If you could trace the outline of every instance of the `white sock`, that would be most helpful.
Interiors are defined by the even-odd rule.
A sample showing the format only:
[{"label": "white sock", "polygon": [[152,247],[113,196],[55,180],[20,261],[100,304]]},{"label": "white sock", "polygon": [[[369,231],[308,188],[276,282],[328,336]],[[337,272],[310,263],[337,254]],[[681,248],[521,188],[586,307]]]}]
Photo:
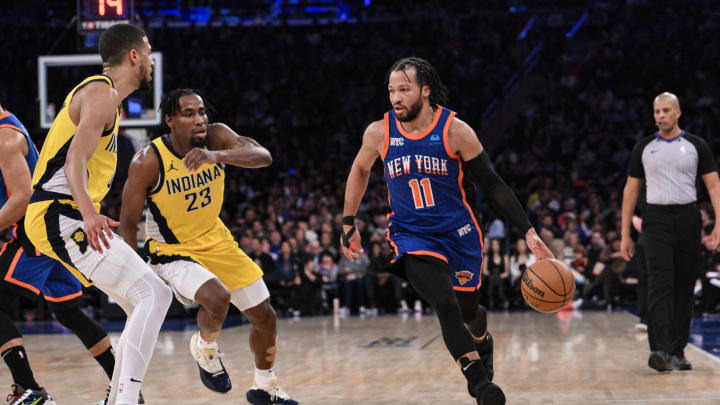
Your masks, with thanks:
[{"label": "white sock", "polygon": [[274,367],[267,370],[262,370],[255,368],[255,382],[257,386],[261,388],[265,388],[270,387],[272,383],[274,378],[275,378]]},{"label": "white sock", "polygon": [[209,342],[205,341],[202,337],[202,333],[198,333],[198,340],[197,342],[199,347],[203,349],[213,349],[217,348],[217,342],[215,341]]}]

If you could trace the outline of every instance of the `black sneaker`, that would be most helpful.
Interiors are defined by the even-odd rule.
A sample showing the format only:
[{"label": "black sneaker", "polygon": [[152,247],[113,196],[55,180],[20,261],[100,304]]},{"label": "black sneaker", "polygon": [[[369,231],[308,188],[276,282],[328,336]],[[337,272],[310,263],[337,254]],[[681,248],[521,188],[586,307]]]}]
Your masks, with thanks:
[{"label": "black sneaker", "polygon": [[460,359],[461,366],[461,370],[465,376],[468,382],[468,390],[470,395],[476,399],[478,405],[504,405],[506,398],[501,388],[487,379],[485,368],[481,360],[475,360],[471,361],[464,357]]},{"label": "black sneaker", "polygon": [[493,338],[490,332],[487,332],[485,338],[481,341],[475,341],[475,346],[485,367],[489,382],[493,380],[494,373],[493,364],[493,355],[494,343]]},{"label": "black sneaker", "polygon": [[501,388],[497,385],[493,383],[489,383],[480,389],[480,394],[476,397],[478,405],[504,405],[506,402],[506,398]]},{"label": "black sneaker", "polygon": [[650,355],[648,361],[648,366],[654,369],[659,372],[671,371],[672,369],[670,366],[670,357],[667,352],[661,351],[653,351]]},{"label": "black sneaker", "polygon": [[670,358],[670,367],[674,370],[680,370],[685,371],[692,370],[692,364],[682,355],[678,356],[673,354]]}]

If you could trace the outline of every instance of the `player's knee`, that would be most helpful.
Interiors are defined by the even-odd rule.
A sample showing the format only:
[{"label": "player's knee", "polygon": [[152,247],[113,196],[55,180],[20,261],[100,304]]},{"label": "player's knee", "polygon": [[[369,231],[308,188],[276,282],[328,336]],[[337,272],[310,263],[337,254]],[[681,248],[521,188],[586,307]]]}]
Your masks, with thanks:
[{"label": "player's knee", "polygon": [[487,331],[487,311],[483,306],[478,306],[474,317],[468,321],[466,320],[465,322],[473,336],[480,337],[484,335]]},{"label": "player's knee", "polygon": [[230,300],[230,292],[226,289],[218,290],[216,295],[213,295],[206,300],[204,306],[214,317],[223,318],[226,316],[229,308]]},{"label": "player's knee", "polygon": [[437,298],[435,302],[435,310],[438,314],[439,317],[442,314],[448,314],[460,312],[460,307],[457,301],[454,296],[451,295],[443,296]]},{"label": "player's knee", "polygon": [[170,287],[163,282],[160,278],[153,274],[149,273],[141,278],[143,282],[135,290],[135,296],[130,299],[135,302],[148,301],[152,302],[151,310],[166,313],[172,301],[172,291]]},{"label": "player's knee", "polygon": [[277,316],[275,311],[271,304],[269,298],[257,306],[246,312],[246,315],[251,323],[256,327],[262,330],[273,330],[276,324]]},{"label": "player's knee", "polygon": [[77,335],[87,349],[91,348],[107,336],[107,334],[103,328],[81,311],[79,307],[75,306],[71,308],[61,310],[53,309],[53,312],[57,321]]},{"label": "player's knee", "polygon": [[10,316],[7,312],[0,308],[0,347],[3,351],[13,347],[22,345],[22,335]]}]

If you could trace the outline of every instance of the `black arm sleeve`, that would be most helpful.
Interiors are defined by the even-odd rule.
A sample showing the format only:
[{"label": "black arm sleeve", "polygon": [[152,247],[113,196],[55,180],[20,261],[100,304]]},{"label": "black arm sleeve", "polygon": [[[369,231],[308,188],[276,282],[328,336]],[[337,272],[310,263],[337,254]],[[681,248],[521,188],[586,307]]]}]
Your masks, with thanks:
[{"label": "black arm sleeve", "polygon": [[532,226],[524,210],[514,194],[506,184],[492,168],[489,157],[484,150],[480,155],[464,163],[469,168],[470,172],[475,179],[477,183],[484,191],[492,207],[502,215],[509,220],[511,224],[520,230],[524,235]]}]

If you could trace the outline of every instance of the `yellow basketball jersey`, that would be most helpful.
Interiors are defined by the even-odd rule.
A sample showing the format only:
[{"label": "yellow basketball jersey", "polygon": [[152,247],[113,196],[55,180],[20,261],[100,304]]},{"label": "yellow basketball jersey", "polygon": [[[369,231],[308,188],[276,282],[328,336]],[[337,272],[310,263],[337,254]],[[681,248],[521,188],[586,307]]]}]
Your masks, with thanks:
[{"label": "yellow basketball jersey", "polygon": [[[54,121],[49,131],[42,148],[34,172],[32,180],[34,192],[33,201],[55,199],[72,201],[71,193],[65,175],[64,166],[68,149],[77,129],[77,125],[70,118],[68,109],[71,101],[76,92],[88,84],[100,81],[114,87],[112,80],[107,75],[94,75],[85,79],[72,90],[67,96],[60,111]],[[119,108],[116,114],[114,124],[112,128],[103,132],[96,148],[87,165],[89,194],[99,211],[101,202],[109,190],[116,170],[117,162],[117,134],[120,120]]]},{"label": "yellow basketball jersey", "polygon": [[160,174],[158,182],[148,195],[146,217],[146,233],[148,237],[157,241],[171,244],[188,242],[208,232],[216,225],[223,204],[225,172],[223,164],[204,165],[194,172],[188,172],[182,162],[183,157],[174,150],[168,141],[167,136],[156,138],[150,145],[158,157]]}]

